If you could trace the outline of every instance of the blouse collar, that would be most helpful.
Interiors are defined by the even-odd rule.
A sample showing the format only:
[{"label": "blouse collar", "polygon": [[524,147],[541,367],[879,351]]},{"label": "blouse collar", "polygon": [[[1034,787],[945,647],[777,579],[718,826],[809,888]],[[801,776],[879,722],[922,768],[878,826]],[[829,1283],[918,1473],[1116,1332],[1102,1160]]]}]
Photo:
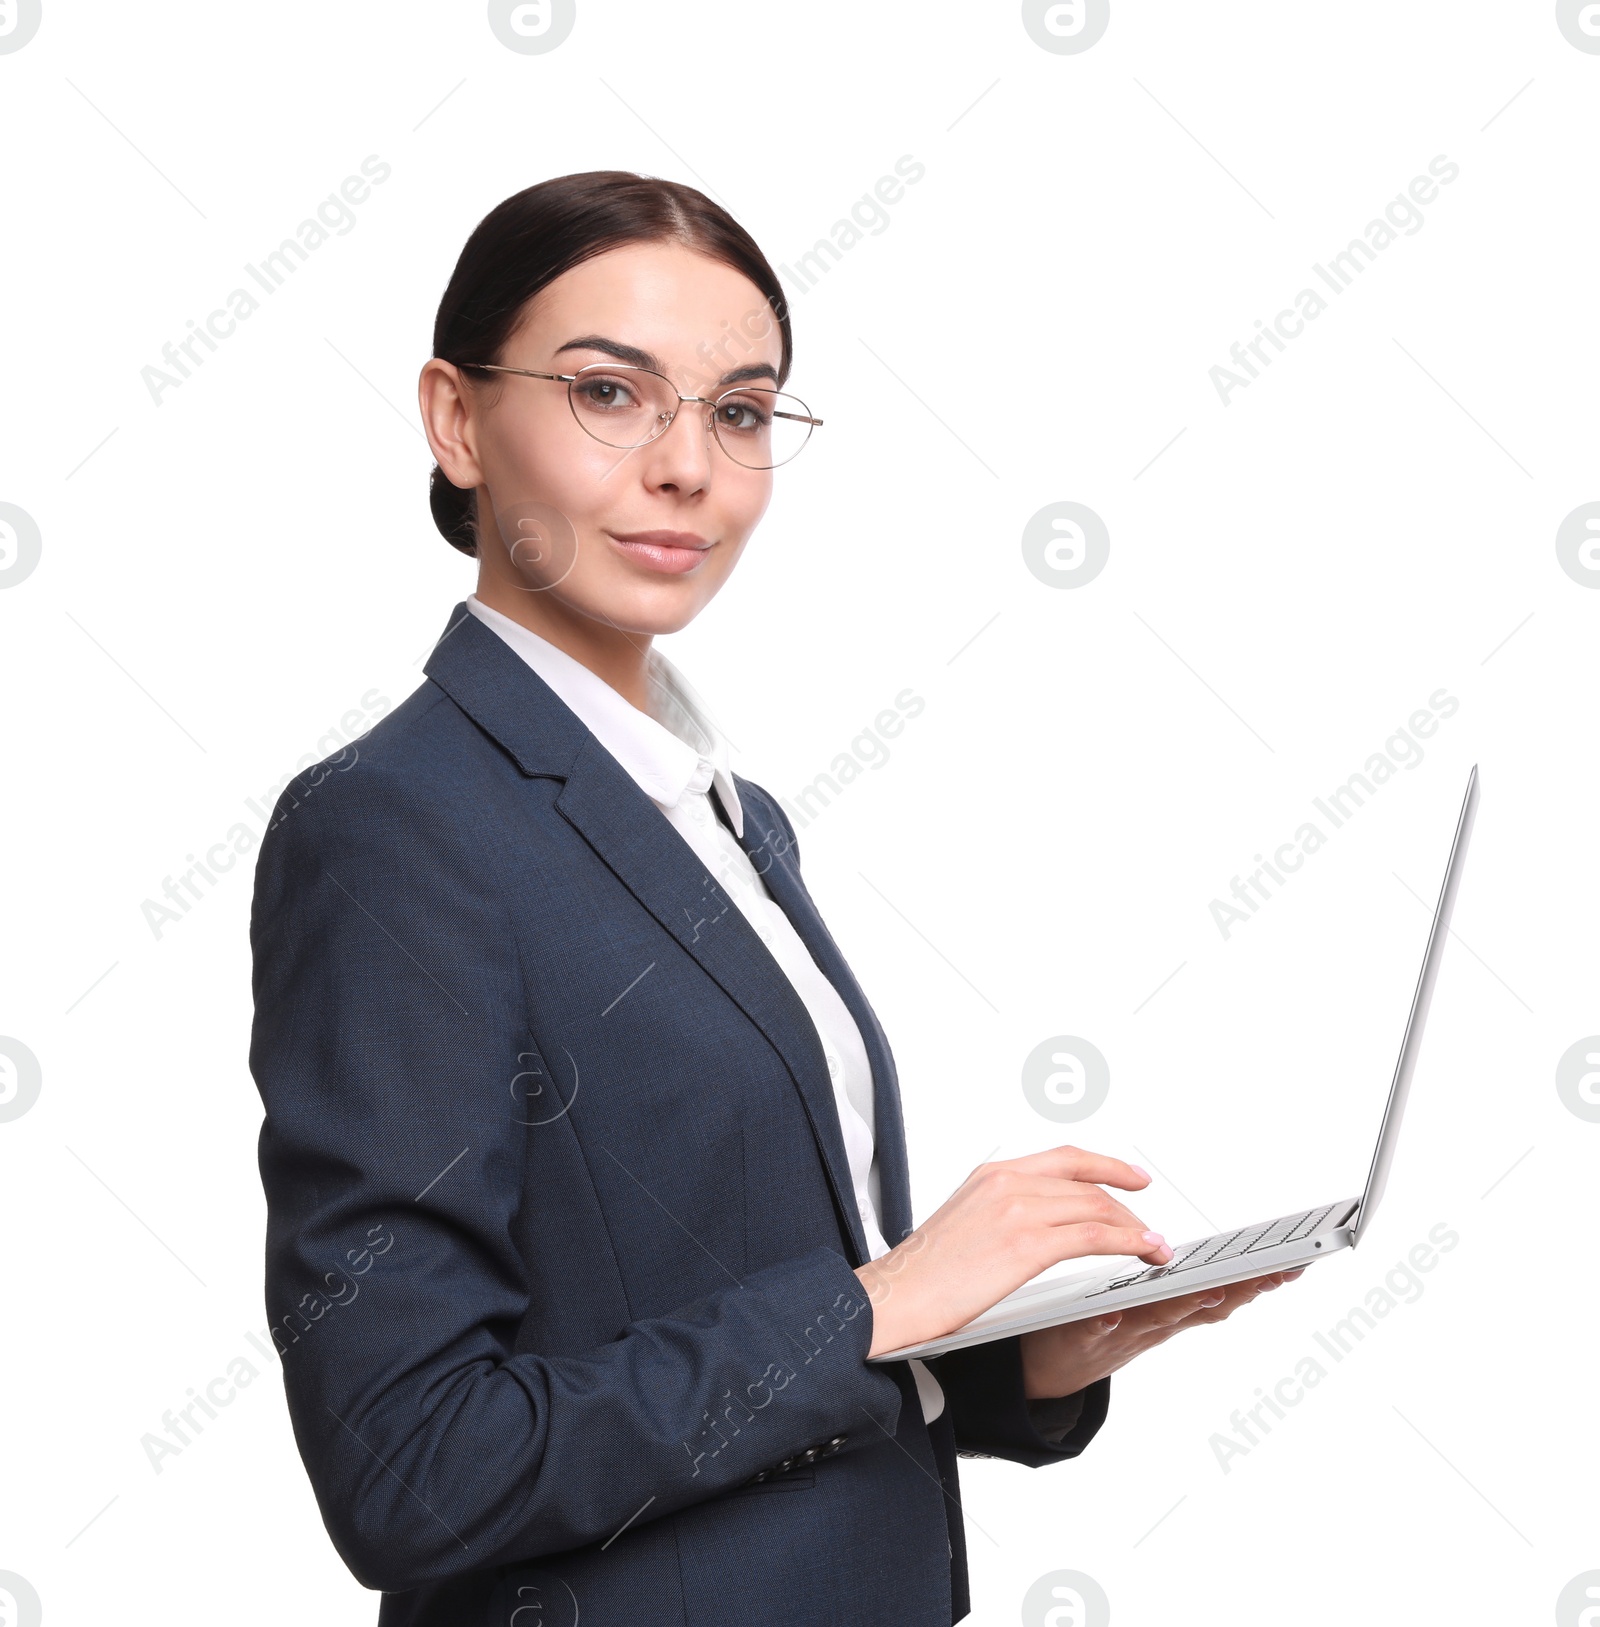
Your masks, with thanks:
[{"label": "blouse collar", "polygon": [[646,667],[650,712],[638,709],[590,669],[546,639],[485,604],[474,593],[465,599],[469,611],[500,636],[574,713],[651,799],[664,808],[675,807],[684,795],[714,787],[736,835],[742,835],[742,810],[729,764],[727,744],[710,719],[702,701],[674,665],[652,644]]}]

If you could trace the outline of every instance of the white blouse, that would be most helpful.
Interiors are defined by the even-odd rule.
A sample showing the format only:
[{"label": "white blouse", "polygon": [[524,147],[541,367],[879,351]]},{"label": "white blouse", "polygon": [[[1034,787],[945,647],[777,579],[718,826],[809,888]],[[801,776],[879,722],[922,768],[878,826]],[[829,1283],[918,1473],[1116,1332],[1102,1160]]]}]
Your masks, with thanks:
[{"label": "white blouse", "polygon": [[[872,1259],[890,1250],[881,1230],[879,1174],[875,1157],[874,1101],[870,1065],[857,1023],[734,837],[742,832],[743,814],[728,762],[727,746],[692,689],[666,657],[653,647],[646,661],[651,711],[640,711],[574,657],[469,594],[468,610],[499,635],[582,721],[668,819],[756,931],[790,981],[814,1022],[828,1064],[856,1202]],[[944,1394],[923,1362],[911,1364],[926,1422],[943,1412]],[[719,818],[708,796],[713,787],[728,823]]]}]

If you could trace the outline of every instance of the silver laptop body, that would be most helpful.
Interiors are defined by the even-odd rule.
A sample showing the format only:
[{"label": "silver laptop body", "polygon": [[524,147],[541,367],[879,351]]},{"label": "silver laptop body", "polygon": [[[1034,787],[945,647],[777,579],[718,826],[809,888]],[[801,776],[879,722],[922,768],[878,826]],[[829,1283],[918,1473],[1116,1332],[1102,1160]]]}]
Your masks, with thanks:
[{"label": "silver laptop body", "polygon": [[878,1362],[935,1356],[964,1347],[1305,1265],[1358,1243],[1368,1227],[1385,1187],[1444,946],[1477,803],[1478,770],[1471,770],[1379,1134],[1362,1195],[1175,1246],[1172,1259],[1160,1266],[1135,1265],[1110,1271],[1102,1269],[1027,1283],[954,1333],[873,1357]]}]

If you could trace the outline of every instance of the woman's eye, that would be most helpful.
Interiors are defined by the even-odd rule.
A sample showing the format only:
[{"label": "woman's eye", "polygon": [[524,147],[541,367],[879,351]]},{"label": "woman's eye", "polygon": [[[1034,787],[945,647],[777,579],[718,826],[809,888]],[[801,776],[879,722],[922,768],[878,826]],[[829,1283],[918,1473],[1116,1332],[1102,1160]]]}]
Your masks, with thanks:
[{"label": "woman's eye", "polygon": [[585,404],[603,410],[635,406],[635,399],[630,386],[622,380],[608,377],[583,380],[578,387],[578,394]]},{"label": "woman's eye", "polygon": [[764,428],[768,421],[767,413],[756,403],[747,399],[724,403],[719,410],[723,426],[738,430],[756,430]]}]

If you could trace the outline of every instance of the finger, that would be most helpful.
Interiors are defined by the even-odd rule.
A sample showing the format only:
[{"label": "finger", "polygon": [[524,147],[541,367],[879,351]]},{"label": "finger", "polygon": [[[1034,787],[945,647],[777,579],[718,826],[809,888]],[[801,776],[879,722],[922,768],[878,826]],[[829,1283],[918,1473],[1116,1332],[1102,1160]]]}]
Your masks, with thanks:
[{"label": "finger", "polygon": [[1019,1252],[1029,1255],[1030,1277],[1061,1261],[1099,1255],[1124,1255],[1144,1259],[1153,1264],[1163,1264],[1175,1256],[1161,1234],[1138,1225],[1120,1225],[1096,1217],[1101,1209],[1074,1195],[1070,1197],[1014,1197],[1006,1222]]},{"label": "finger", "polygon": [[1161,1234],[1147,1229],[1114,1225],[1095,1220],[1079,1221],[1068,1219],[1047,1223],[1051,1234],[1048,1246],[1056,1262],[1093,1255],[1128,1255],[1160,1265],[1173,1257],[1173,1252]]},{"label": "finger", "polygon": [[1098,1197],[1075,1193],[1065,1196],[1024,1197],[1017,1200],[1022,1219],[1049,1232],[1045,1245],[1053,1262],[1090,1255],[1128,1255],[1160,1265],[1174,1257],[1174,1252],[1160,1233],[1147,1228],[1130,1215],[1128,1224],[1101,1216],[1126,1212],[1113,1202],[1108,1207],[1103,1194]]},{"label": "finger", "polygon": [[1067,1179],[1134,1190],[1144,1189],[1153,1178],[1141,1167],[1107,1155],[1095,1153],[1069,1144],[1005,1161],[1011,1166],[1028,1173],[1039,1173]]},{"label": "finger", "polygon": [[1260,1292],[1274,1289],[1304,1271],[1303,1266],[1293,1273],[1282,1271],[1240,1280],[1220,1286],[1218,1291],[1233,1292],[1244,1289]]},{"label": "finger", "polygon": [[1259,1279],[1227,1285],[1226,1289],[1218,1291],[1224,1294],[1223,1304],[1213,1311],[1205,1313],[1212,1320],[1223,1320],[1258,1297],[1275,1284]]},{"label": "finger", "polygon": [[[1197,1318],[1202,1321],[1220,1321],[1264,1291],[1303,1273],[1305,1267],[1283,1272],[1203,1290],[1132,1308],[1128,1331],[1174,1329]],[[1201,1314],[1217,1310],[1215,1317]]]},{"label": "finger", "polygon": [[1225,1303],[1225,1291],[1219,1287],[1189,1293],[1136,1308],[1132,1314],[1140,1319],[1140,1327],[1151,1330],[1174,1329],[1205,1311]]},{"label": "finger", "polygon": [[1212,1322],[1223,1320],[1241,1305],[1250,1302],[1261,1292],[1256,1280],[1221,1285],[1183,1297],[1191,1308],[1184,1321]]},{"label": "finger", "polygon": [[1220,1288],[1186,1295],[1136,1308],[1124,1320],[1121,1332],[1124,1339],[1132,1339],[1137,1349],[1143,1350],[1165,1342],[1186,1328],[1222,1319],[1227,1313],[1224,1294]]},{"label": "finger", "polygon": [[971,1179],[976,1186],[988,1185],[990,1199],[1003,1202],[1010,1211],[1009,1220],[1028,1226],[1054,1229],[1076,1224],[1097,1228],[1102,1240],[1091,1247],[1079,1247],[1073,1242],[1061,1241],[1060,1252],[1051,1255],[1051,1262],[1087,1253],[1124,1254],[1155,1264],[1167,1263],[1174,1255],[1163,1235],[1148,1229],[1138,1217],[1098,1187],[1040,1175],[1020,1174],[1008,1165],[984,1166]]},{"label": "finger", "polygon": [[1160,1302],[1153,1309],[1158,1312],[1158,1324],[1171,1325],[1184,1321],[1202,1311],[1214,1308],[1224,1302],[1225,1295],[1222,1289],[1207,1289]]},{"label": "finger", "polygon": [[1096,1198],[1108,1205],[1119,1203],[1119,1199],[1093,1182],[1077,1180],[1035,1168],[1020,1167],[1027,1161],[1004,1161],[979,1166],[968,1179],[975,1187],[987,1181],[1008,1192],[1020,1195],[1077,1195]]},{"label": "finger", "polygon": [[1116,1198],[1096,1185],[1038,1174],[1019,1173],[1000,1166],[994,1178],[1003,1182],[1005,1196],[1017,1199],[1035,1198],[1052,1200],[1062,1205],[1061,1218],[1092,1219],[1141,1231],[1146,1229],[1145,1222]]}]

